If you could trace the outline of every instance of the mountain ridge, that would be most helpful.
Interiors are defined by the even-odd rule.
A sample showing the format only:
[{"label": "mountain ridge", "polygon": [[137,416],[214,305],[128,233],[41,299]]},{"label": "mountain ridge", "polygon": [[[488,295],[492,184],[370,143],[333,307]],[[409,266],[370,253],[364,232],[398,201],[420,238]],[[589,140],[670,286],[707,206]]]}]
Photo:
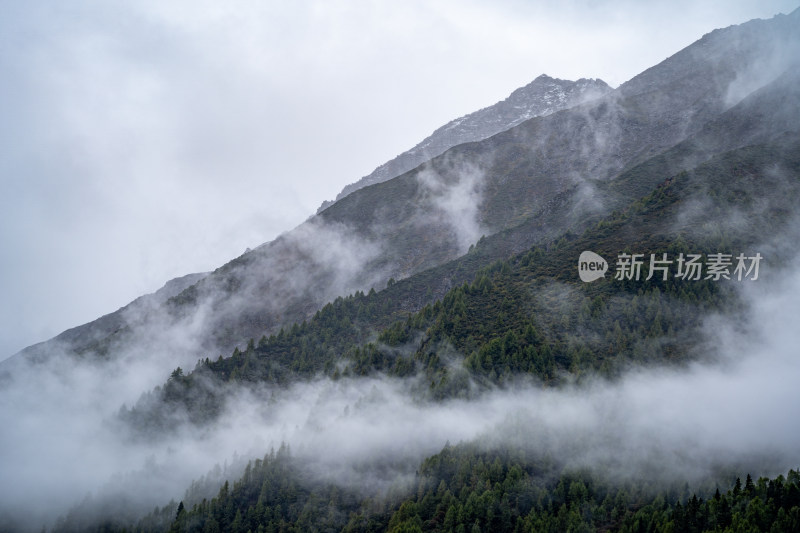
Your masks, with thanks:
[{"label": "mountain ridge", "polygon": [[526,85],[515,90],[503,100],[453,120],[438,128],[415,146],[376,168],[373,172],[354,183],[345,186],[333,201],[327,201],[317,210],[318,214],[334,203],[358,189],[386,181],[407,172],[456,145],[481,140],[512,127],[535,116],[545,116],[562,109],[568,108],[603,95],[613,89],[600,79],[582,78],[575,81],[558,79],[542,74]]},{"label": "mountain ridge", "polygon": [[[320,306],[338,296],[383,285],[391,278],[399,279],[455,259],[482,236],[510,229],[537,212],[546,212],[555,200],[569,207],[564,223],[576,217],[572,210],[601,213],[608,208],[594,198],[598,184],[682,141],[727,108],[728,86],[739,77],[757,77],[750,62],[740,71],[725,55],[724,41],[709,48],[701,39],[598,99],[542,117],[535,117],[481,141],[458,145],[402,176],[357,190],[292,231],[229,262],[168,301],[167,308],[153,311],[150,316],[136,316],[130,325],[101,340],[101,353],[109,353],[135,342],[142,322],[169,328],[191,323],[200,336],[195,352],[227,352],[243,340],[310,317]],[[794,22],[800,10],[777,21],[752,21],[704,36],[705,41],[730,39],[751,57],[774,57],[776,42],[788,42],[793,49],[799,40]],[[516,245],[525,247],[535,244],[529,235]],[[656,77],[665,81],[666,87],[654,88]],[[89,343],[75,348],[85,352]]]}]

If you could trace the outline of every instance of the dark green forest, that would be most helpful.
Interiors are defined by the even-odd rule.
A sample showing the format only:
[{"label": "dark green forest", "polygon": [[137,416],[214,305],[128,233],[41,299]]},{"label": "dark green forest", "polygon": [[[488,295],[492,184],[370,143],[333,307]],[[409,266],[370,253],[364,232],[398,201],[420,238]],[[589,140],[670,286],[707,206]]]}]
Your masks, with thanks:
[{"label": "dark green forest", "polygon": [[[603,471],[569,469],[522,450],[483,451],[476,443],[446,447],[420,464],[417,483],[405,495],[370,496],[329,483],[318,482],[284,447],[248,464],[242,477],[233,483],[225,482],[215,497],[187,506],[183,501],[166,505],[140,520],[135,526],[120,527],[111,521],[81,531],[202,532],[296,532],[329,531],[362,532],[566,532],[616,531],[625,532],[787,532],[800,530],[800,473],[791,469],[788,474],[754,480],[749,473],[726,481],[725,486],[707,484],[699,489],[660,483],[646,479],[611,482]],[[56,530],[73,531],[66,522]]]},{"label": "dark green forest", "polygon": [[235,533],[251,531],[306,531],[477,532],[482,531],[547,532],[616,530],[621,532],[792,531],[800,530],[800,473],[793,470],[772,479],[760,478],[754,482],[748,473],[744,484],[738,476],[730,488],[701,497],[684,489],[660,490],[644,482],[615,484],[605,482],[603,474],[589,471],[560,471],[519,452],[481,452],[473,446],[448,447],[420,465],[420,480],[413,497],[394,502],[360,498],[334,486],[304,485],[302,473],[292,462],[288,452],[269,455],[249,466],[243,478],[232,485],[225,484],[216,497],[187,509],[179,505],[164,512],[176,511],[169,531],[230,531]]}]

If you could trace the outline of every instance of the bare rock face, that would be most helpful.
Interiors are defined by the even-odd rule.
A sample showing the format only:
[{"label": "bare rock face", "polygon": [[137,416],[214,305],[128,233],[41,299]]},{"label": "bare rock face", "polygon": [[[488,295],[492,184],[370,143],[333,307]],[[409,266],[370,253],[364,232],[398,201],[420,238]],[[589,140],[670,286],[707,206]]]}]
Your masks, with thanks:
[{"label": "bare rock face", "polygon": [[[443,153],[450,148],[460,144],[479,141],[511,128],[529,119],[539,116],[546,116],[558,111],[572,107],[604,95],[613,89],[600,79],[580,79],[576,81],[556,79],[543,74],[527,85],[516,90],[504,100],[454,120],[437,129],[428,137],[414,147],[375,169],[372,173],[356,182],[347,186],[336,196],[336,201],[363,187],[383,182],[398,176]],[[329,201],[320,206],[318,213],[335,202]]]}]

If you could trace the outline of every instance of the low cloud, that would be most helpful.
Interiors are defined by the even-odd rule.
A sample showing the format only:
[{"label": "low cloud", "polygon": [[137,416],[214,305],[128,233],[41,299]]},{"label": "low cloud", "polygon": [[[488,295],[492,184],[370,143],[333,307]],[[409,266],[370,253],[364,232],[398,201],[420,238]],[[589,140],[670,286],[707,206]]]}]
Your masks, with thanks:
[{"label": "low cloud", "polygon": [[735,320],[723,315],[706,318],[707,346],[717,354],[716,362],[695,363],[681,369],[635,369],[617,381],[592,380],[553,390],[528,382],[489,391],[472,400],[424,401],[415,395],[416,381],[380,377],[302,382],[285,389],[242,390],[228,401],[225,414],[212,428],[185,428],[158,442],[130,442],[109,424],[121,402],[133,403],[138,393],[164,378],[150,361],[133,359],[116,366],[99,366],[62,359],[49,367],[30,367],[0,392],[0,450],[3,512],[50,521],[91,492],[99,499],[105,494],[124,494],[142,513],[171,499],[180,500],[189,483],[228,457],[259,457],[284,443],[322,479],[360,490],[379,491],[411,481],[421,459],[440,450],[448,442],[480,440],[487,447],[518,445],[551,455],[569,465],[605,465],[614,476],[639,479],[644,471],[653,479],[694,481],[725,468],[749,469],[754,475],[775,473],[798,465],[800,429],[794,422],[800,415],[796,383],[800,374],[795,317],[800,311],[800,274],[795,273],[768,286],[768,280],[755,281],[744,290],[750,306]]},{"label": "low cloud", "polygon": [[420,215],[425,222],[447,224],[456,238],[458,251],[463,253],[483,235],[486,230],[481,225],[480,212],[484,181],[484,171],[468,161],[453,161],[445,154],[442,164],[447,167],[446,177],[429,167],[425,167],[415,176],[422,188],[422,194],[430,203],[431,209]]}]

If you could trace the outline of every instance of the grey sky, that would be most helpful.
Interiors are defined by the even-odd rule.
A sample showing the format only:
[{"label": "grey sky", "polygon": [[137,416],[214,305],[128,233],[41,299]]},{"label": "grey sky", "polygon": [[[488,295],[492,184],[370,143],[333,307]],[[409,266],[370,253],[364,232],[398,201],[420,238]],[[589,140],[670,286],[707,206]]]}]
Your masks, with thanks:
[{"label": "grey sky", "polygon": [[412,0],[405,2],[330,1],[276,2],[139,1],[122,4],[99,1],[0,1],[0,358],[120,307],[142,293],[153,291],[174,276],[216,268],[245,250],[294,227],[339,190],[411,146],[448,120],[491,104],[543,73],[562,78],[599,77],[615,87],[715,28],[794,10],[798,0],[724,1],[544,1]]}]

